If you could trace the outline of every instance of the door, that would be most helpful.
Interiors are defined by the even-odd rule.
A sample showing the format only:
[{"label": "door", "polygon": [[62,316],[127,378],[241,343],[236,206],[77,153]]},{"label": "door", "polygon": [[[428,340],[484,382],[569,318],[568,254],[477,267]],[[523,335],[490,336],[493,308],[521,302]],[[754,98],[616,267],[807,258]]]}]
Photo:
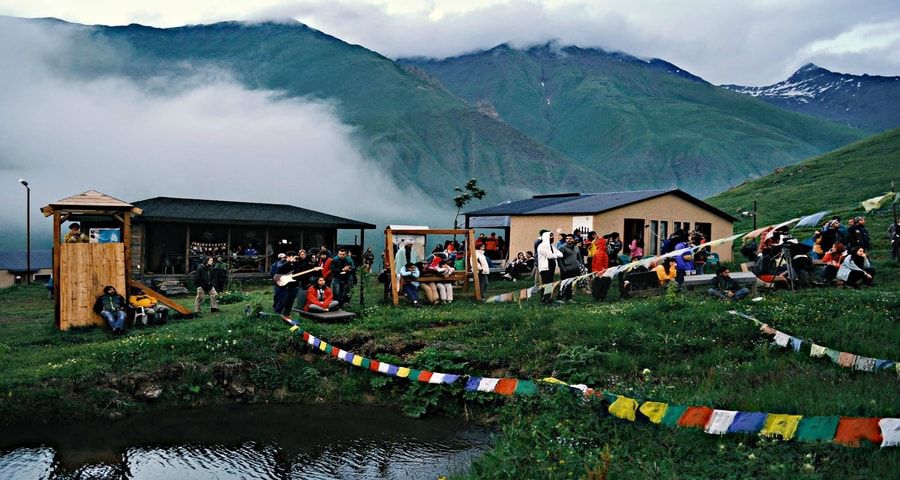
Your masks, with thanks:
[{"label": "door", "polygon": [[630,249],[629,247],[632,241],[637,238],[642,242],[644,241],[645,219],[632,219],[626,218],[624,221],[623,236],[625,248],[628,249],[628,253],[630,253]]}]

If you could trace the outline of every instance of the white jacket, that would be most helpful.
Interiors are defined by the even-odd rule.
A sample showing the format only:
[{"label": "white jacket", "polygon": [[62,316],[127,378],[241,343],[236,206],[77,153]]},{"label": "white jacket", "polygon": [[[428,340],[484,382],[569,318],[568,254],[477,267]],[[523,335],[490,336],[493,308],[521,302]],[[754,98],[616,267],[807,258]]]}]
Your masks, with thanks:
[{"label": "white jacket", "polygon": [[544,232],[541,237],[541,242],[537,248],[538,266],[539,271],[549,271],[549,259],[556,259],[560,258],[564,255],[551,243],[550,238],[551,232]]},{"label": "white jacket", "polygon": [[478,272],[484,274],[489,274],[490,270],[490,267],[483,250],[476,250],[476,257],[478,269]]}]

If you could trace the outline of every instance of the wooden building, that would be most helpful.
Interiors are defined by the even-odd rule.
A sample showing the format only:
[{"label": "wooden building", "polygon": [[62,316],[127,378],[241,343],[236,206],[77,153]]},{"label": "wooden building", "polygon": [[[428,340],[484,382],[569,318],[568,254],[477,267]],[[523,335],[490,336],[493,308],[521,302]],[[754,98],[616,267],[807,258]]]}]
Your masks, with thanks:
[{"label": "wooden building", "polygon": [[302,248],[318,248],[324,245],[333,251],[337,244],[337,230],[359,230],[359,245],[363,245],[365,230],[376,228],[373,224],[340,217],[290,205],[163,197],[157,197],[133,203],[144,212],[135,221],[132,239],[131,258],[134,276],[184,275],[190,273],[207,256],[227,258],[233,271],[250,276],[263,275],[279,253]]},{"label": "wooden building", "polygon": [[[512,257],[519,251],[533,251],[538,232],[543,229],[568,233],[575,231],[595,231],[602,235],[613,232],[619,232],[626,246],[636,237],[644,240],[644,255],[655,255],[659,253],[662,241],[677,229],[698,230],[709,240],[731,236],[736,218],[678,189],[664,189],[586,194],[572,193],[538,196],[465,213],[466,227],[505,230],[509,253]],[[732,260],[732,245],[727,243],[711,249],[724,261]]]},{"label": "wooden building", "polygon": [[[41,209],[44,215],[53,217],[53,269],[56,322],[61,331],[76,327],[105,324],[93,310],[95,299],[102,294],[103,286],[110,285],[125,295],[127,282],[126,273],[130,268],[130,248],[132,217],[141,214],[140,208],[96,191],[91,190],[50,204]],[[63,243],[62,225],[66,222],[80,222],[84,233],[93,237],[89,243]],[[110,233],[100,240],[101,232]]]}]

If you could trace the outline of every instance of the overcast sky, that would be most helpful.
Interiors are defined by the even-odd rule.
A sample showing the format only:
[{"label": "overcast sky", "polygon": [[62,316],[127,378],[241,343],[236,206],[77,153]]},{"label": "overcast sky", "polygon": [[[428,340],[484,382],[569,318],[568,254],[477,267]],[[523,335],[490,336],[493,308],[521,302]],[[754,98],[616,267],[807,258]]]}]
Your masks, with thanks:
[{"label": "overcast sky", "polygon": [[544,1],[470,0],[230,0],[226,2],[218,0],[0,0],[0,14],[29,17],[53,16],[80,23],[113,25],[139,23],[163,27],[228,20],[252,20],[293,18],[352,43],[357,43],[390,57],[409,56],[450,56],[507,42],[521,47],[557,38],[561,43],[617,50],[643,57],[655,57],[668,60],[714,83],[762,85],[780,81],[804,63],[813,62],[837,72],[900,75],[900,3],[896,0],[640,0]]}]

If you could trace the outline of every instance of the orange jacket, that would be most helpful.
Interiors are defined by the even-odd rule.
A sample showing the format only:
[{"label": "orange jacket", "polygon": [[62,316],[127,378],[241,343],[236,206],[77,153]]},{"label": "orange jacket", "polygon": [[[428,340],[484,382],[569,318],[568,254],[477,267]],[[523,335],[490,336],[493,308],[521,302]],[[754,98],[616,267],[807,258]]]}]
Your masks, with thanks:
[{"label": "orange jacket", "polygon": [[333,294],[331,289],[327,285],[324,289],[324,299],[320,302],[318,299],[317,289],[315,284],[308,289],[306,299],[306,304],[304,307],[304,311],[309,311],[309,306],[314,304],[319,306],[327,310],[333,299]]}]

